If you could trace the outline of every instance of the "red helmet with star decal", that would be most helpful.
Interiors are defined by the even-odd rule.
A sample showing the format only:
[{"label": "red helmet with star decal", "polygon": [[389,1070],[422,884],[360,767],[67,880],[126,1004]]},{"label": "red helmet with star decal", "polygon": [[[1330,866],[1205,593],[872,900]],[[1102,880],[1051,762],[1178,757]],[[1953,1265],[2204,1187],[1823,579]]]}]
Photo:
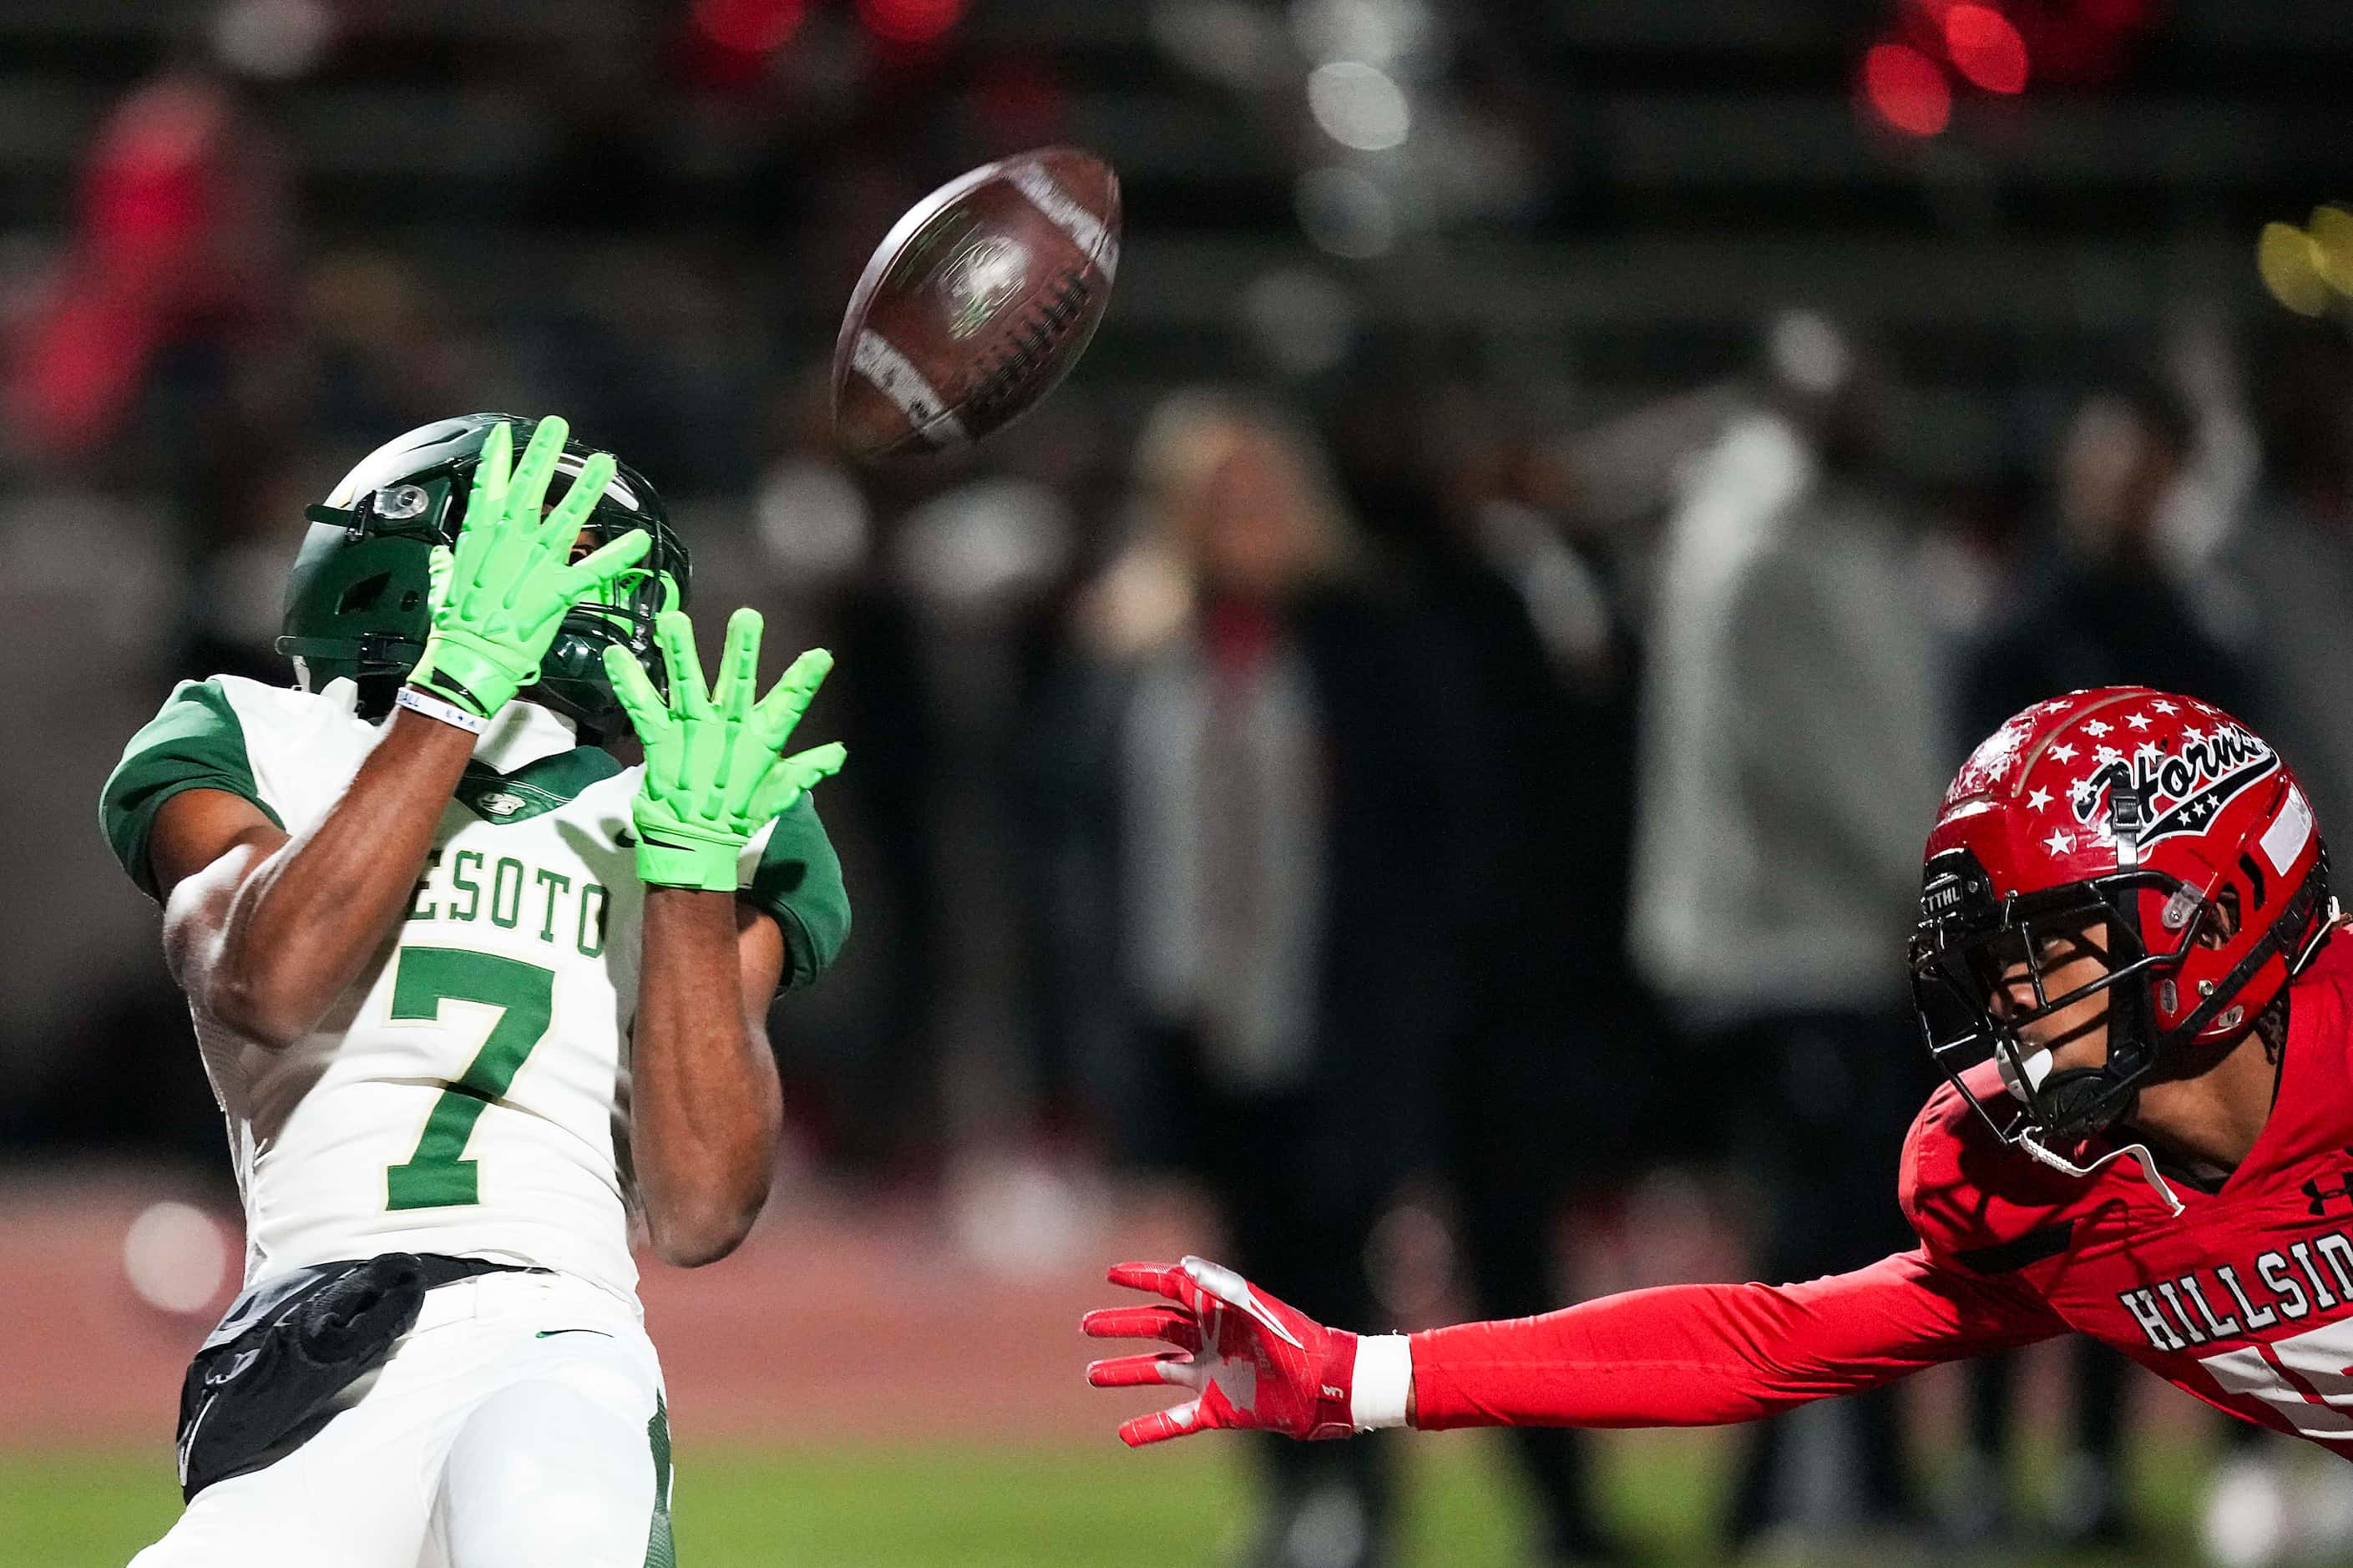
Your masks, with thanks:
[{"label": "red helmet with star decal", "polygon": [[[1926,845],[1920,916],[1910,952],[1915,1000],[1929,1052],[2002,1138],[2038,1154],[2099,1131],[2128,1112],[2138,1083],[2184,1052],[2233,1042],[2246,1032],[2316,950],[2328,918],[2326,853],[2306,795],[2274,749],[2229,716],[2201,700],[2140,687],[2078,690],[2021,710],[1977,748],[1950,786]],[[2107,994],[2108,1055],[2105,1066],[2052,1072],[2049,1053],[2023,1039],[2020,1030],[2100,991]],[[2105,928],[2106,973],[2061,995],[2042,983],[2047,941],[2093,924]],[[1999,1116],[1961,1081],[1962,1070],[1991,1056],[2015,1103]],[[1996,980],[2021,965],[2033,988],[2033,1007],[1994,1009]]]}]

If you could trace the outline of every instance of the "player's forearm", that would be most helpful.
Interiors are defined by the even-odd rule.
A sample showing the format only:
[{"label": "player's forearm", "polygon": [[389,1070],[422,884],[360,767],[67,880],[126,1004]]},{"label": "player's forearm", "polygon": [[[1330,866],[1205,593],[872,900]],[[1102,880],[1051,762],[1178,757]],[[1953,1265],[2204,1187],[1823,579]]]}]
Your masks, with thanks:
[{"label": "player's forearm", "polygon": [[2014,1315],[1961,1281],[1950,1281],[1906,1254],[1852,1273],[1791,1286],[1689,1285],[1626,1293],[1535,1318],[1461,1325],[1411,1335],[1412,1424],[1430,1429],[1481,1426],[1569,1426],[1600,1427],[1717,1425],[1755,1419],[1811,1400],[1875,1386],[1936,1363],[2046,1336],[2060,1326],[2037,1315]]},{"label": "player's forearm", "polygon": [[768,1195],[782,1120],[780,1087],[765,1036],[748,1018],[738,964],[736,902],[730,893],[652,886],[647,889],[643,960],[631,1067],[631,1143],[638,1194],[653,1244],[666,1262],[693,1268],[727,1256],[746,1235]]},{"label": "player's forearm", "polygon": [[1763,1287],[1685,1286],[1608,1298],[1536,1318],[1462,1324],[1412,1335],[1411,1424],[1431,1430],[1485,1426],[1558,1426],[1600,1427],[1716,1425],[1751,1420],[1814,1397],[1867,1386],[1872,1378],[1792,1380],[1774,1366],[1768,1346],[1741,1342],[1731,1322],[1739,1320],[1737,1291]]},{"label": "player's forearm", "polygon": [[212,1016],[261,1044],[282,1047],[310,1032],[381,946],[409,907],[438,825],[471,752],[474,737],[467,731],[401,709],[343,796],[315,826],[284,843],[238,882],[229,900],[215,955],[204,976],[202,1004]]}]

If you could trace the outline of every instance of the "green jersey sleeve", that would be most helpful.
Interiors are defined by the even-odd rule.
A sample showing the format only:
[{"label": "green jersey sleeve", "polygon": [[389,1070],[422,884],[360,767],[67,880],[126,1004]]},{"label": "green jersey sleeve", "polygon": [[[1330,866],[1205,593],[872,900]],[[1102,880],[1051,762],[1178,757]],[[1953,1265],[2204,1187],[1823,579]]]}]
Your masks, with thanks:
[{"label": "green jersey sleeve", "polygon": [[164,801],[191,788],[224,790],[251,801],[282,828],[282,818],[261,796],[248,755],[242,724],[218,682],[184,681],[175,689],[158,714],[133,736],[100,793],[100,827],[128,875],[153,898],[158,891],[149,862],[149,842],[154,819]]},{"label": "green jersey sleeve", "polygon": [[749,882],[737,895],[776,918],[783,931],[788,953],[782,988],[789,989],[811,984],[829,967],[850,932],[850,909],[839,859],[810,798],[806,795],[775,822]]}]

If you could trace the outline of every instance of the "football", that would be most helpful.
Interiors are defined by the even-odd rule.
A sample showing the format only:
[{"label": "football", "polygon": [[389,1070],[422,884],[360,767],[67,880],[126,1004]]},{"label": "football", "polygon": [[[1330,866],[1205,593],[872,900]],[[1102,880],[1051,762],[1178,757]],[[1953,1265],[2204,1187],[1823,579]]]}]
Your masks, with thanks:
[{"label": "football", "polygon": [[1055,147],[1021,153],[976,168],[933,192],[900,219],[872,254],[853,291],[838,340],[832,378],[835,426],[844,451],[870,462],[958,449],[1000,429],[1037,405],[1073,365],[1103,317],[1117,266],[1121,214],[1117,177],[1102,159],[1077,148]]}]

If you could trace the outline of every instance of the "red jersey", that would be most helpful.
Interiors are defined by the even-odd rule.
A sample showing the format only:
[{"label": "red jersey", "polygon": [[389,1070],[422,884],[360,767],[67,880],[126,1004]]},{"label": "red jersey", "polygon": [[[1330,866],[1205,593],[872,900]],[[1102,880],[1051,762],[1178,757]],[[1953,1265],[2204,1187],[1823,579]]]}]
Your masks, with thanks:
[{"label": "red jersey", "polygon": [[[1810,1399],[1873,1386],[1929,1365],[2020,1346],[2073,1329],[2114,1346],[2177,1386],[2237,1416],[2353,1452],[2353,936],[2331,941],[2291,986],[2288,1040],[2273,1109],[2250,1153],[2215,1193],[2169,1180],[2179,1215],[2129,1157],[2081,1179],[2048,1168],[2002,1143],[1949,1084],[1933,1095],[1906,1138],[1898,1195],[1921,1245],[1855,1272],[1787,1287],[1699,1285],[1630,1292],[1534,1319],[1455,1326],[1412,1336],[1417,1426],[1430,1428],[1496,1424],[1614,1426],[1712,1424],[1753,1418]],[[1974,1093],[2001,1095],[1989,1063]]]}]

